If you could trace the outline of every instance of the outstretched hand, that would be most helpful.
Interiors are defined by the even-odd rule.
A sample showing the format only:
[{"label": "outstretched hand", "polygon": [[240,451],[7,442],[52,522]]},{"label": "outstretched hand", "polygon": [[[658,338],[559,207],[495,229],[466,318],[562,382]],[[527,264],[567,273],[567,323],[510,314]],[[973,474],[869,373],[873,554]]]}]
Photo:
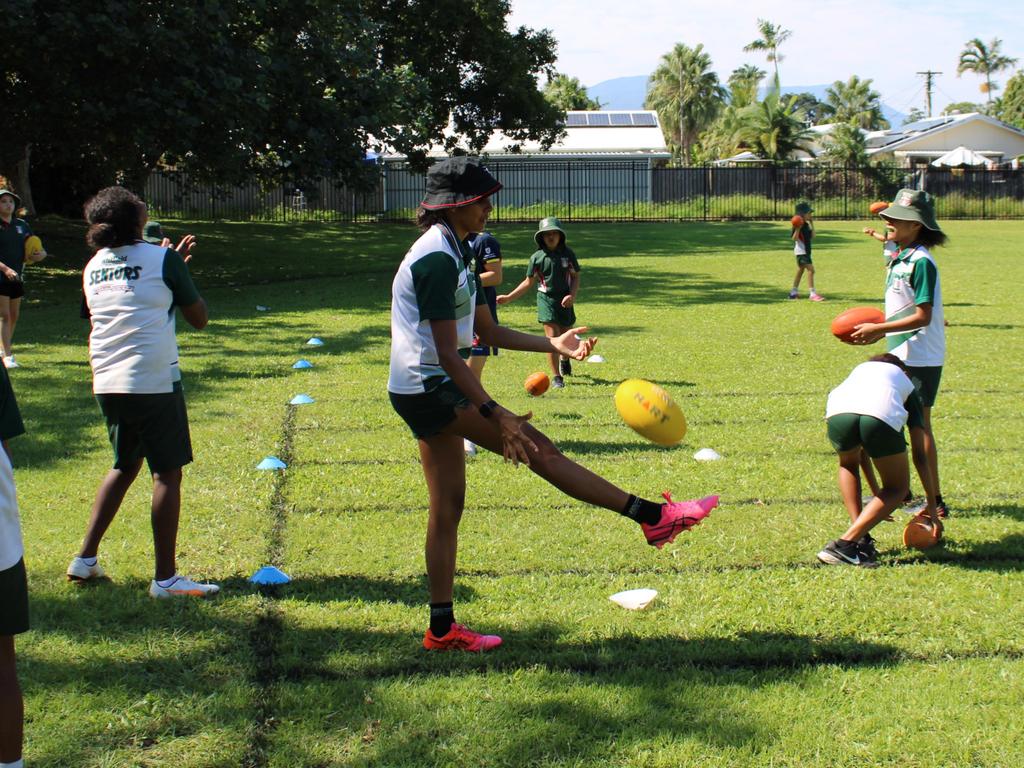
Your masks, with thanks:
[{"label": "outstretched hand", "polygon": [[577,360],[584,360],[591,352],[598,340],[595,336],[587,339],[578,337],[590,329],[584,326],[571,329],[560,336],[551,338],[551,343],[555,350],[561,354]]},{"label": "outstretched hand", "polygon": [[[194,235],[189,234],[184,236],[175,248],[176,251],[182,256],[185,263],[191,262],[192,257],[192,249],[197,241]],[[169,246],[170,241],[166,239],[165,240]]]},{"label": "outstretched hand", "polygon": [[509,294],[502,294],[496,296],[496,303],[502,305],[509,303],[512,299]]},{"label": "outstretched hand", "polygon": [[515,467],[521,463],[530,466],[530,453],[536,453],[538,448],[522,427],[532,418],[532,412],[520,416],[500,407],[496,412],[502,440],[503,455],[506,462],[511,461]]}]

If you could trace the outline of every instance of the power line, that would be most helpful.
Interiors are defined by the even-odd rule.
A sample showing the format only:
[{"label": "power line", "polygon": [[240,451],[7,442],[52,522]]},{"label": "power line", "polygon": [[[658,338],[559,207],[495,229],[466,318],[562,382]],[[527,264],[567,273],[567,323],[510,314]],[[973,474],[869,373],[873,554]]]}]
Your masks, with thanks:
[{"label": "power line", "polygon": [[934,76],[943,74],[942,72],[929,70],[925,71],[919,71],[915,74],[924,76],[925,80],[927,114],[928,118],[932,116],[932,100],[933,80]]}]

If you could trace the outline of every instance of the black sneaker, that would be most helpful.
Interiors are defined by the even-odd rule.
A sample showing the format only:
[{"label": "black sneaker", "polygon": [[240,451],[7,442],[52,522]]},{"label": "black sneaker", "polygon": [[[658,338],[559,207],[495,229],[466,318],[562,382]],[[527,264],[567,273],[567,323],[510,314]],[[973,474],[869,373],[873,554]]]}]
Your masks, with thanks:
[{"label": "black sneaker", "polygon": [[568,376],[572,374],[572,368],[570,359],[566,358],[562,358],[559,362],[559,372],[561,376]]},{"label": "black sneaker", "polygon": [[877,561],[863,552],[857,543],[834,540],[818,553],[817,557],[823,563],[831,565],[850,565],[869,568],[877,567]]},{"label": "black sneaker", "polygon": [[944,519],[948,518],[950,513],[948,507],[944,501],[937,501],[936,507],[937,511],[937,514],[940,519]]},{"label": "black sneaker", "polygon": [[870,534],[865,534],[857,543],[858,551],[865,557],[873,562],[877,562],[878,553],[876,548],[875,541]]},{"label": "black sneaker", "polygon": [[561,375],[553,377],[551,384],[551,389],[559,389],[564,388],[564,383],[563,379]]},{"label": "black sneaker", "polygon": [[906,506],[912,504],[914,500],[914,495],[912,490],[908,490],[908,491],[903,501],[903,505]]}]

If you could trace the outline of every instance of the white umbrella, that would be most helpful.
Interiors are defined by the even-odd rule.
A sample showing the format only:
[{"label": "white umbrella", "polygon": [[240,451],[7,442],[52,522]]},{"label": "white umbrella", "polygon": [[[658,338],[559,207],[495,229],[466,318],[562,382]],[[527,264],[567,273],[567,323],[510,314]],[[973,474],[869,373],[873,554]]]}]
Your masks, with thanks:
[{"label": "white umbrella", "polygon": [[944,167],[980,166],[986,164],[988,159],[982,155],[969,149],[964,146],[959,146],[933,161],[931,165],[937,167]]}]

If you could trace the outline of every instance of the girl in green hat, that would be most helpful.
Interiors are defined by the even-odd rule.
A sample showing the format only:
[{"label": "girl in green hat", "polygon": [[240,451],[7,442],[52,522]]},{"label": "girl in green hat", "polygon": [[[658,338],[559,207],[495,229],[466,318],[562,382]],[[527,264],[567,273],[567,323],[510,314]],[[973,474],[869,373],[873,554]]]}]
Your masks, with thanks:
[{"label": "girl in green hat", "polygon": [[[577,324],[574,306],[580,283],[579,278],[580,267],[576,255],[566,244],[565,233],[557,217],[547,217],[541,221],[535,236],[535,241],[539,249],[531,256],[524,280],[509,293],[497,297],[498,304],[506,304],[518,298],[537,282],[537,302],[538,320],[544,327],[546,337],[557,338]],[[552,351],[548,356],[553,376],[552,387],[557,389],[565,386],[563,377],[571,374],[571,360]]]},{"label": "girl in green hat", "polygon": [[19,368],[12,351],[12,339],[15,326],[19,317],[21,300],[25,293],[22,274],[26,261],[39,261],[47,255],[40,249],[27,258],[25,252],[25,243],[33,234],[29,224],[18,215],[25,215],[19,197],[12,191],[4,178],[0,176],[0,341],[2,345],[3,363],[6,368]]},{"label": "girl in green hat", "polygon": [[885,298],[886,322],[861,324],[852,335],[855,343],[870,344],[885,336],[888,350],[905,363],[910,377],[920,393],[923,404],[925,436],[924,447],[935,488],[939,516],[946,517],[948,510],[941,496],[936,449],[931,421],[931,409],[935,402],[944,364],[945,348],[945,327],[941,289],[937,264],[930,249],[947,243],[947,238],[936,221],[932,196],[921,190],[903,189],[897,192],[894,202],[879,213],[899,249],[888,265]]}]

